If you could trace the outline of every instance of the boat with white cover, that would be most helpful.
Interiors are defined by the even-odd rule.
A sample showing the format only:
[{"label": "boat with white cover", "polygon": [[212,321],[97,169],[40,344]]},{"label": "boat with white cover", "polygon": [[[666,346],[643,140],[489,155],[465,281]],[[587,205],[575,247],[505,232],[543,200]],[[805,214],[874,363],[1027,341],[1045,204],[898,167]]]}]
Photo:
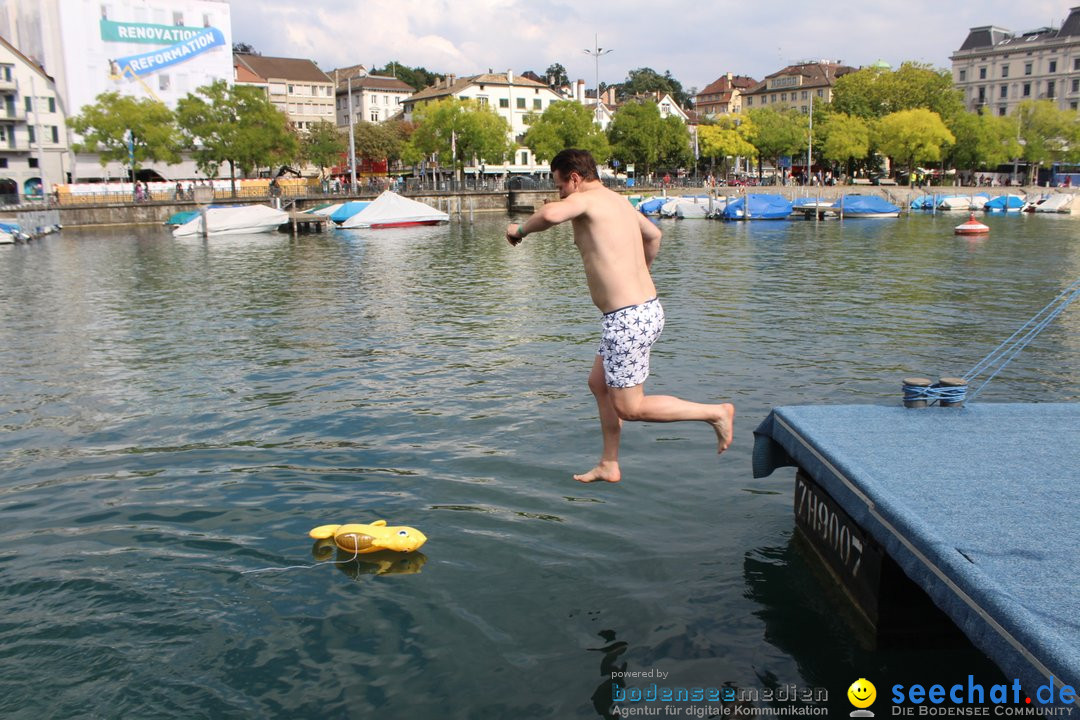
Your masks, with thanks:
[{"label": "boat with white cover", "polygon": [[353,228],[383,228],[404,227],[420,225],[432,225],[449,221],[449,214],[425,204],[402,196],[387,189],[366,207],[343,222],[340,227],[344,229]]},{"label": "boat with white cover", "polygon": [[[287,212],[263,205],[248,205],[235,207],[209,208],[196,217],[173,230],[173,237],[185,237],[207,235],[215,235],[219,236],[249,234],[273,231],[289,221],[289,216]],[[204,216],[206,225],[204,230]]]}]

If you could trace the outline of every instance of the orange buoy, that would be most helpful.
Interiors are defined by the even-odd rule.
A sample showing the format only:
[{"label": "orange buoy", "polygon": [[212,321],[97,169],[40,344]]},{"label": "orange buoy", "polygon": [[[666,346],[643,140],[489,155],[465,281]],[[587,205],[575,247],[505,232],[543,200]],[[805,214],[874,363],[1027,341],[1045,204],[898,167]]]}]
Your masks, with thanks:
[{"label": "orange buoy", "polygon": [[956,235],[976,235],[989,233],[990,229],[988,226],[976,220],[976,219],[973,211],[967,221],[957,226],[954,231]]}]

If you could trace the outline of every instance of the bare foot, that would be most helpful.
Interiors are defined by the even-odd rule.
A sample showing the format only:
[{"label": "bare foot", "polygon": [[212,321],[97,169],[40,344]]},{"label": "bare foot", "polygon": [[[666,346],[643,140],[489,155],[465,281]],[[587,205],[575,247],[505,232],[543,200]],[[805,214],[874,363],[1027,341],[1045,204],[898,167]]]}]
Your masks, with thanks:
[{"label": "bare foot", "polygon": [[600,481],[615,483],[621,481],[621,473],[617,462],[601,461],[597,466],[587,473],[573,476],[575,480],[585,483]]},{"label": "bare foot", "polygon": [[735,414],[735,407],[731,404],[722,404],[717,406],[720,414],[716,419],[710,422],[716,433],[718,440],[718,454],[724,452],[731,444],[733,437],[733,422]]}]

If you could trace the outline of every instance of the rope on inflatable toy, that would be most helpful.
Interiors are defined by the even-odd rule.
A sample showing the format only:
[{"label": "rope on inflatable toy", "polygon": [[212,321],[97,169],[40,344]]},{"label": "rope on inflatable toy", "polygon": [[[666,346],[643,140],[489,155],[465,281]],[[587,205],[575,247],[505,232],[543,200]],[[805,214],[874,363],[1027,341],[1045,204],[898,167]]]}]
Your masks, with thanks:
[{"label": "rope on inflatable toy", "polygon": [[[278,567],[268,567],[241,571],[241,574],[252,574],[268,572],[274,572],[313,568],[330,564],[338,564],[351,562],[355,560],[359,557],[359,549],[358,546],[352,557],[345,560],[332,560],[320,562],[308,565],[301,565]],[[354,539],[358,542],[358,538],[353,534]]]}]

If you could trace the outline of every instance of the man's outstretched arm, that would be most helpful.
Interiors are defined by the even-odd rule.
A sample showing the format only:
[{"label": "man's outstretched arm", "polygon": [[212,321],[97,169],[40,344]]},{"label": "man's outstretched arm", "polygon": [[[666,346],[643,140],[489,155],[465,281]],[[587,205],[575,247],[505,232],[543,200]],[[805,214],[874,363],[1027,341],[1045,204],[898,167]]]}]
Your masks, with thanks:
[{"label": "man's outstretched arm", "polygon": [[584,213],[586,209],[586,205],[581,199],[571,196],[562,200],[545,204],[524,222],[519,224],[512,223],[508,227],[506,233],[507,240],[513,245],[517,245],[527,235],[535,232],[539,232],[577,217]]},{"label": "man's outstretched arm", "polygon": [[662,232],[658,226],[650,220],[643,213],[637,213],[639,222],[639,227],[641,232],[647,266],[651,269],[652,263],[659,251],[662,237]]}]

